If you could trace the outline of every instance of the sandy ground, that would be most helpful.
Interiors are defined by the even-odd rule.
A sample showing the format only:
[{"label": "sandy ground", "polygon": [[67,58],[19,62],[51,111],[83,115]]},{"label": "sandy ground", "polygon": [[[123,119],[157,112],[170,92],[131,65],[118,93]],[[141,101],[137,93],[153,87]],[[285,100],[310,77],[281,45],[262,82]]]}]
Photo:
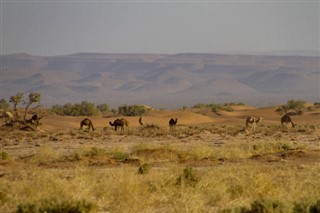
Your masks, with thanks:
[{"label": "sandy ground", "polygon": [[[176,144],[187,147],[189,144],[202,143],[214,147],[219,147],[234,144],[249,142],[253,142],[262,143],[270,141],[283,141],[292,143],[296,146],[300,145],[307,146],[307,150],[315,150],[313,155],[320,156],[320,110],[306,112],[301,116],[293,116],[292,119],[294,123],[298,124],[296,128],[281,128],[280,121],[281,116],[275,112],[276,107],[262,108],[258,109],[251,107],[239,106],[232,112],[220,112],[219,115],[211,112],[202,112],[202,114],[189,110],[177,110],[173,111],[161,110],[153,111],[142,118],[145,124],[160,126],[161,132],[157,135],[146,135],[140,128],[138,121],[139,117],[123,117],[129,121],[129,126],[122,132],[115,132],[109,123],[119,117],[106,117],[100,116],[90,117],[96,129],[94,132],[80,131],[79,128],[80,121],[86,117],[75,117],[51,115],[46,116],[43,120],[39,131],[35,132],[20,131],[2,132],[0,142],[1,150],[14,157],[25,155],[31,155],[45,148],[53,149],[60,153],[70,153],[88,146],[102,148],[108,150],[120,149],[126,151],[132,151],[132,148],[142,143],[147,143],[161,146],[165,144]],[[253,114],[257,117],[263,117],[262,123],[258,125],[256,132],[243,132],[246,117]],[[169,118],[178,118],[178,122],[175,133],[170,131],[168,124]]]}]

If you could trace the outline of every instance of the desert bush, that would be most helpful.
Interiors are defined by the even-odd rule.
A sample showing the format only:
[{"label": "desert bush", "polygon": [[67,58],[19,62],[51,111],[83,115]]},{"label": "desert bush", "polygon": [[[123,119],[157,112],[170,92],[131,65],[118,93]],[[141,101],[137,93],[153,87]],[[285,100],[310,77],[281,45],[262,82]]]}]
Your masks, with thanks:
[{"label": "desert bush", "polygon": [[251,205],[251,210],[247,212],[250,213],[284,213],[288,212],[288,210],[284,205],[282,202],[275,200],[264,198],[259,200],[254,201]]},{"label": "desert bush", "polygon": [[124,161],[130,159],[130,154],[126,152],[118,151],[114,151],[116,152],[111,153],[111,158],[119,161]]},{"label": "desert bush", "polygon": [[208,104],[203,103],[200,103],[196,104],[190,108],[194,108],[198,109],[203,108],[208,108]]},{"label": "desert bush", "polygon": [[320,213],[320,201],[319,199],[316,203],[311,205],[309,211],[310,209],[310,213]]},{"label": "desert bush", "polygon": [[20,204],[17,208],[16,213],[68,213],[88,213],[95,209],[95,204],[92,203],[85,200],[73,201],[60,201],[56,199],[53,199],[49,200],[43,200],[38,203],[24,203]]},{"label": "desert bush", "polygon": [[146,115],[149,111],[145,106],[141,105],[123,105],[119,107],[118,108],[118,113],[123,115],[126,116],[139,116]]},{"label": "desert bush", "polygon": [[145,174],[149,173],[151,169],[151,165],[146,163],[144,164],[143,164],[139,167],[138,172],[138,174]]},{"label": "desert bush", "polygon": [[286,107],[288,108],[286,109],[293,110],[302,110],[300,109],[304,108],[304,106],[306,102],[303,100],[302,100],[298,99],[300,100],[291,100],[287,101]]},{"label": "desert bush", "polygon": [[320,109],[320,102],[315,102],[314,105],[314,107],[318,109],[319,107]]},{"label": "desert bush", "polygon": [[10,158],[8,153],[3,151],[0,151],[0,160],[8,160]]},{"label": "desert bush", "polygon": [[56,105],[52,106],[52,111],[57,114],[59,115],[76,116],[90,116],[95,115],[99,112],[98,111],[94,104],[87,101],[83,101],[80,103],[76,103],[74,104],[68,103],[62,106],[60,105]]},{"label": "desert bush", "polygon": [[10,106],[6,99],[1,99],[0,102],[0,109],[5,110],[7,110],[9,107]]},{"label": "desert bush", "polygon": [[[44,115],[39,109],[37,113],[35,113],[37,108],[38,109],[40,107],[41,93],[31,92],[28,97],[28,99],[23,99],[24,94],[22,93],[17,93],[16,95],[12,96],[9,98],[9,102],[13,104],[13,109],[14,113],[9,117],[13,117],[4,122],[6,127],[10,127],[21,130],[36,130],[35,126],[36,127],[41,124],[39,121]],[[23,114],[20,112],[23,110],[19,110],[19,105],[21,104],[25,105]],[[37,117],[32,117],[31,119],[27,119],[27,114],[35,114],[33,115]],[[6,105],[6,102],[2,100],[2,104]],[[32,107],[30,107],[34,104],[38,104]]]},{"label": "desert bush", "polygon": [[295,213],[308,213],[309,211],[309,207],[311,206],[306,203],[299,203],[295,202],[293,206],[293,208],[292,212]]},{"label": "desert bush", "polygon": [[156,128],[156,125],[155,128],[151,127],[152,128],[146,127],[148,128],[143,128],[142,131],[139,132],[138,135],[144,137],[149,137],[153,138],[160,137],[164,137],[168,135],[168,132],[164,129],[160,128]]},{"label": "desert bush", "polygon": [[186,186],[190,186],[194,187],[199,183],[200,179],[198,175],[194,169],[195,168],[191,167],[187,166],[183,171],[183,174],[179,176],[176,180],[176,185],[182,186],[182,185]]},{"label": "desert bush", "polygon": [[2,204],[2,205],[9,200],[8,196],[8,192],[1,189],[0,190],[0,204]]},{"label": "desert bush", "polygon": [[109,105],[105,104],[99,104],[101,105],[97,105],[96,109],[97,107],[97,111],[98,110],[101,112],[108,112],[110,108],[109,109]]},{"label": "desert bush", "polygon": [[102,156],[106,155],[106,151],[103,149],[95,147],[93,147],[87,151],[84,151],[83,156],[88,157],[95,157]]},{"label": "desert bush", "polygon": [[301,115],[302,113],[302,111],[306,102],[303,100],[288,100],[286,104],[281,106],[276,109],[276,113],[277,112],[281,114],[291,113],[291,115]]}]

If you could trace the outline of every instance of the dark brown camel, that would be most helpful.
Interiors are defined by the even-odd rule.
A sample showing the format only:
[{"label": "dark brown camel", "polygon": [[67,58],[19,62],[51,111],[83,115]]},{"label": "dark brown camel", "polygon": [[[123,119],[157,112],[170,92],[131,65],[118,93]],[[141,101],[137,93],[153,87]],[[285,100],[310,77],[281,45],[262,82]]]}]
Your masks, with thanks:
[{"label": "dark brown camel", "polygon": [[36,114],[34,114],[31,118],[26,120],[26,123],[29,124],[34,124],[38,126],[40,122],[40,118],[41,119],[43,118],[41,117]]},{"label": "dark brown camel", "polygon": [[91,120],[87,118],[86,118],[84,119],[80,122],[80,128],[82,131],[83,127],[84,126],[88,126],[88,127],[89,132],[91,127],[92,131],[94,131],[95,130],[93,126],[93,124]]},{"label": "dark brown camel", "polygon": [[129,122],[123,118],[119,119],[114,120],[113,124],[111,121],[109,123],[110,125],[115,127],[115,130],[116,132],[119,126],[121,129],[122,132],[124,130],[124,126],[128,126],[129,124]]},{"label": "dark brown camel", "polygon": [[285,114],[281,119],[281,124],[283,127],[284,123],[288,126],[286,127],[288,127],[289,122],[293,128],[294,127],[297,125],[293,123],[291,117],[287,114]]},{"label": "dark brown camel", "polygon": [[171,118],[169,122],[170,131],[171,130],[175,130],[175,125],[177,124],[177,120],[179,119],[175,118],[176,119]]}]

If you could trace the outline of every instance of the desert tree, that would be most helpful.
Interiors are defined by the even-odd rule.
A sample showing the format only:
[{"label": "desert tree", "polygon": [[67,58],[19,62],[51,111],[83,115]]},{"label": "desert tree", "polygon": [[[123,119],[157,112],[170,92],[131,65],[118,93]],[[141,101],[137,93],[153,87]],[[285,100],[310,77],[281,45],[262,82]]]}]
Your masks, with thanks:
[{"label": "desert tree", "polygon": [[10,106],[7,100],[3,98],[0,100],[0,108],[1,110],[5,110],[5,111],[9,109]]},{"label": "desert tree", "polygon": [[21,92],[17,93],[16,95],[12,96],[9,98],[9,102],[11,102],[13,104],[14,112],[16,119],[19,119],[18,109],[18,105],[22,102],[23,98],[23,93],[19,93]]},{"label": "desert tree", "polygon": [[26,101],[25,102],[26,105],[23,119],[26,120],[26,117],[29,111],[30,106],[33,104],[39,103],[37,104],[39,105],[37,105],[32,109],[35,109],[41,106],[40,103],[41,98],[41,94],[39,93],[31,92],[29,95],[29,99]]},{"label": "desert tree", "polygon": [[[39,125],[39,120],[44,116],[39,114],[34,114],[31,119],[27,119],[27,115],[39,107],[40,107],[41,94],[40,93],[32,92],[29,94],[27,101],[23,99],[24,94],[19,92],[15,95],[14,95],[9,98],[9,102],[13,104],[14,118],[11,122],[6,124],[9,126],[19,127],[21,129],[29,129],[36,130],[31,126],[34,125]],[[25,105],[24,109],[24,113],[22,118],[20,117],[18,108],[20,104]],[[35,106],[31,109],[32,104],[38,104]]]}]

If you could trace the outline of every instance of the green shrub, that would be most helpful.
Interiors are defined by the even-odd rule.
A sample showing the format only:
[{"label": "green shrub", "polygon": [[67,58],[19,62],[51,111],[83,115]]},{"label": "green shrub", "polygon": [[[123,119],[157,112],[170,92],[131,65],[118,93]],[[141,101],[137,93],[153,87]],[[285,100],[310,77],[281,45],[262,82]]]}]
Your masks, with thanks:
[{"label": "green shrub", "polygon": [[200,180],[199,176],[193,168],[188,166],[183,170],[183,174],[178,177],[176,181],[176,184],[181,186],[182,185],[191,186],[195,187],[198,183]]},{"label": "green shrub", "polygon": [[[84,156],[89,157],[95,157],[102,156],[106,154],[106,151],[105,150],[100,148],[92,147],[90,150],[84,153]],[[74,157],[78,157],[80,156],[76,156]]]},{"label": "green shrub", "polygon": [[108,112],[109,110],[109,106],[106,104],[99,104],[101,105],[97,105],[97,110],[99,110],[101,112]]},{"label": "green shrub", "polygon": [[145,174],[149,173],[149,172],[151,169],[151,165],[146,163],[142,165],[141,165],[138,170],[138,174]]},{"label": "green shrub", "polygon": [[288,212],[284,205],[279,201],[268,199],[262,199],[254,201],[251,205],[251,210],[248,212],[257,213],[284,213]]},{"label": "green shrub", "polygon": [[316,203],[310,206],[310,213],[320,213],[320,201],[319,199]]},{"label": "green shrub", "polygon": [[8,192],[2,189],[0,189],[0,204],[2,204],[2,205],[8,201],[9,199]]},{"label": "green shrub", "polygon": [[150,111],[145,106],[139,105],[123,105],[118,108],[118,113],[123,115],[126,116],[140,116],[145,115]]},{"label": "green shrub", "polygon": [[55,199],[51,200],[45,200],[41,201],[37,204],[31,203],[26,203],[18,205],[16,213],[88,213],[95,209],[95,205],[92,203],[85,200],[75,201],[59,201]]},{"label": "green shrub", "polygon": [[10,105],[9,104],[6,99],[1,99],[0,102],[0,109],[4,110],[8,110]]},{"label": "green shrub", "polygon": [[0,160],[6,160],[10,158],[8,153],[4,152],[5,151],[0,151]]},{"label": "green shrub", "polygon": [[293,112],[294,114],[301,115],[302,113],[302,109],[303,109],[306,102],[303,100],[289,100],[288,99],[287,104],[283,105],[276,109],[276,112],[278,112],[282,114],[285,114],[289,112]]},{"label": "green shrub", "polygon": [[304,203],[294,203],[293,210],[292,212],[295,213],[308,213],[309,211],[309,205],[308,205]]},{"label": "green shrub", "polygon": [[111,158],[116,160],[123,161],[130,159],[130,154],[126,152],[117,151],[117,152],[112,153]]},{"label": "green shrub", "polygon": [[99,112],[98,111],[94,104],[87,101],[83,101],[80,103],[76,103],[74,104],[68,103],[62,106],[58,105],[55,105],[52,107],[52,111],[57,114],[59,115],[76,116],[90,116],[95,115]]},{"label": "green shrub", "polygon": [[314,105],[314,107],[318,109],[319,107],[320,109],[320,102],[315,102]]}]

